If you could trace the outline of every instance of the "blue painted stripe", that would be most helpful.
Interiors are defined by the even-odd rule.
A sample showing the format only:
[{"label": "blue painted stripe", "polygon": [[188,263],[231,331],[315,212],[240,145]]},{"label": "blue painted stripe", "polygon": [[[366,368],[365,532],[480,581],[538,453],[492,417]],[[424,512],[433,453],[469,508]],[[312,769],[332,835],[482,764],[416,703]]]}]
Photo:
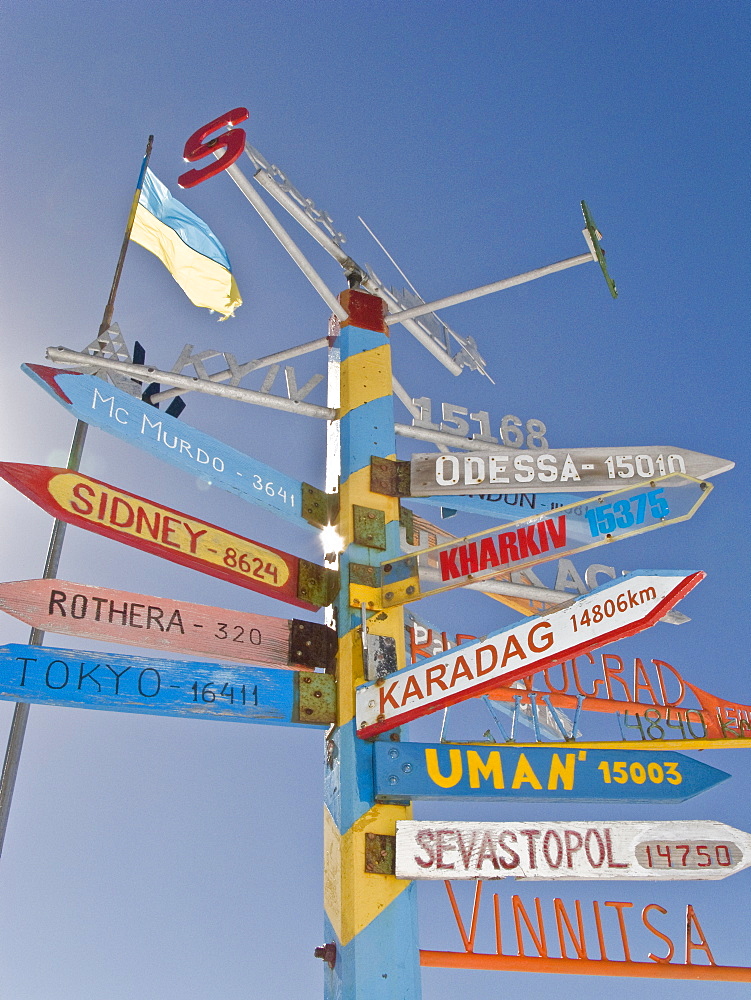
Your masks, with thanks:
[{"label": "blue painted stripe", "polygon": [[340,833],[345,833],[366,812],[375,804],[373,778],[372,744],[355,737],[356,723],[354,718],[345,725],[334,730],[331,736],[335,749],[332,766],[326,768],[324,779],[324,801]]},{"label": "blue painted stripe", "polygon": [[389,395],[361,405],[343,416],[340,421],[340,436],[342,461],[341,478],[342,484],[354,473],[369,465],[373,455],[384,457],[395,454],[395,447],[393,425],[393,397]]},{"label": "blue painted stripe", "polygon": [[373,349],[389,344],[389,335],[354,327],[348,326],[342,328],[337,344],[339,348],[341,361],[356,356]]}]

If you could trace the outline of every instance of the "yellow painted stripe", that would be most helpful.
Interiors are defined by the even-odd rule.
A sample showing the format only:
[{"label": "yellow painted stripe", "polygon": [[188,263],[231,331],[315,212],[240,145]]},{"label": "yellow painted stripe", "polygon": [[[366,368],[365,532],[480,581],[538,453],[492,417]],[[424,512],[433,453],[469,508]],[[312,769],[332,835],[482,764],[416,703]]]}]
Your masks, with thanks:
[{"label": "yellow painted stripe", "polygon": [[341,395],[339,412],[341,416],[363,404],[382,397],[392,395],[392,389],[390,355],[390,345],[385,345],[356,354],[342,361],[340,374],[341,384]]},{"label": "yellow painted stripe", "polygon": [[[365,832],[396,835],[396,821],[410,819],[412,815],[411,807],[381,804],[377,804],[361,816],[345,834],[340,834],[328,810],[324,805],[324,904],[326,913],[342,944],[346,945],[369,924],[410,885],[410,880],[402,880],[390,875],[365,873]],[[344,877],[344,873],[363,873],[355,879]]]}]

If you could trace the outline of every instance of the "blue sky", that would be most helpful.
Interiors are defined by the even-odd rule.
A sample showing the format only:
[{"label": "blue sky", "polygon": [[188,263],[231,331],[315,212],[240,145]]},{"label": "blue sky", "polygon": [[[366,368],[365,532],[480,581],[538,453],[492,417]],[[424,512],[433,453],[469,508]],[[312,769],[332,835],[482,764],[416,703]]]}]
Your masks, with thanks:
[{"label": "blue sky", "polygon": [[[586,198],[600,230],[620,296],[613,302],[594,263],[445,311],[445,321],[477,342],[496,385],[472,372],[453,378],[400,327],[393,331],[394,372],[412,395],[488,412],[496,425],[505,413],[544,421],[551,447],[658,444],[692,449],[737,461],[692,520],[574,560],[581,573],[594,560],[618,569],[701,569],[709,575],[681,607],[692,621],[678,628],[664,624],[619,645],[620,656],[666,659],[698,687],[748,705],[748,538],[743,515],[748,496],[748,9],[739,3],[384,3],[362,8],[343,3],[134,3],[122,6],[67,2],[6,7],[3,16],[4,174],[2,455],[6,461],[64,465],[74,422],[18,370],[22,362],[42,363],[47,346],[84,347],[98,330],[146,137],[155,133],[152,169],[176,194],[185,140],[199,126],[237,105],[249,107],[248,140],[334,218],[350,253],[391,284],[403,282],[356,218],[363,216],[427,301],[584,252],[579,201]],[[0,971],[4,993],[18,999],[321,997],[323,968],[311,953],[321,942],[321,736],[314,732],[33,706],[0,873]],[[149,362],[170,368],[185,343],[231,351],[242,362],[325,334],[327,309],[226,176],[220,176],[180,196],[214,229],[228,251],[245,304],[226,324],[191,305],[161,265],[137,245],[129,250],[115,314],[128,343],[144,342]],[[90,431],[82,469],[91,475],[310,559],[320,559],[316,538],[97,431]],[[275,602],[70,528],[59,576],[63,579],[279,616],[287,612]],[[301,480],[322,486],[326,436],[321,422],[219,400],[189,397],[183,421]],[[745,750],[705,752],[702,759],[732,773],[732,780],[679,807],[508,805],[439,802],[418,804],[417,817],[444,819],[715,819],[751,831]],[[657,902],[669,911],[663,926],[677,939],[686,904],[693,903],[719,965],[751,965],[744,922],[733,919],[751,876],[745,871],[717,884],[568,886],[564,898]],[[553,990],[561,1000],[632,993],[629,980],[432,970],[422,973],[425,1000]],[[6,513],[0,548],[3,581],[41,576],[51,520],[12,489],[0,483]],[[450,630],[481,634],[514,621],[514,612],[478,594],[455,591],[419,605],[419,613]],[[420,887],[422,948],[461,947],[442,886]],[[741,999],[746,986],[663,981],[663,997]],[[344,287],[339,269],[300,231],[293,233],[334,291]],[[321,352],[295,362],[299,383],[326,368]],[[558,889],[501,884],[501,893],[550,899]],[[3,615],[3,642],[27,642],[28,627]],[[459,535],[494,522],[462,514],[445,525]],[[411,726],[412,740],[436,740],[440,722],[429,718]],[[641,935],[634,916],[634,952],[643,958],[656,939]],[[604,733],[607,720],[588,718],[585,732]],[[400,458],[424,449],[401,439]],[[8,727],[13,706],[0,704],[1,726]],[[75,640],[49,635],[48,644],[73,645]],[[309,399],[325,403],[322,385]]]}]

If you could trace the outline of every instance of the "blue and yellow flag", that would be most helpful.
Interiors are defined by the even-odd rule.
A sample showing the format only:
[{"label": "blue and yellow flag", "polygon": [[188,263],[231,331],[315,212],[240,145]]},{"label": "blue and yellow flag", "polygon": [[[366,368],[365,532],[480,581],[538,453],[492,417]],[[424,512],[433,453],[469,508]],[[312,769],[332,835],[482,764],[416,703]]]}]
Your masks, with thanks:
[{"label": "blue and yellow flag", "polygon": [[207,308],[222,314],[223,319],[230,317],[242,302],[226,252],[210,228],[200,218],[172,196],[166,186],[147,168],[144,177],[131,234],[131,239],[156,255],[164,264],[191,301],[197,306]]}]

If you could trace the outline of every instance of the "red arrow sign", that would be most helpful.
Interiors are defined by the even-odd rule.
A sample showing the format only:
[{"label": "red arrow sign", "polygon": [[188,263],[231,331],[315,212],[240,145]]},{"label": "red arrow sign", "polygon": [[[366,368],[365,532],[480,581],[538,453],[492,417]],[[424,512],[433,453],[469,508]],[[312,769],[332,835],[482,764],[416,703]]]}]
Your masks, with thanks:
[{"label": "red arrow sign", "polygon": [[529,675],[563,660],[639,632],[655,623],[706,575],[702,572],[638,571],[609,583],[549,614],[530,618],[499,630],[358,688],[356,694],[357,735],[368,738],[444,707],[487,692],[498,686]]},{"label": "red arrow sign", "polygon": [[325,590],[325,581],[334,579],[332,571],[228,531],[71,470],[0,462],[0,476],[56,518],[204,573],[309,610],[315,610],[329,602],[314,593],[314,580]]},{"label": "red arrow sign", "polygon": [[0,609],[36,628],[57,633],[168,651],[176,654],[191,653],[214,659],[223,659],[279,668],[308,669],[330,665],[336,648],[335,633],[323,624],[298,620],[288,620],[80,584],[58,579],[37,579],[0,584]]}]

